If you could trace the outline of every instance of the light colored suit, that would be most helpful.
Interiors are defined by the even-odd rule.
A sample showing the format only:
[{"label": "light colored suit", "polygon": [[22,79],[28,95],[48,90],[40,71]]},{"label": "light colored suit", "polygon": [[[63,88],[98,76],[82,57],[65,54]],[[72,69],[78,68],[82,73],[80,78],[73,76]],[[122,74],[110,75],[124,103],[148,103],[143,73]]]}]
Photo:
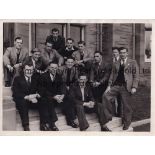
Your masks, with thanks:
[{"label": "light colored suit", "polygon": [[[128,92],[132,92],[131,91],[132,88],[136,88],[138,87],[139,75],[139,69],[136,61],[128,58],[125,64],[124,73],[125,81],[127,85],[127,88]],[[118,73],[120,65],[120,61],[116,61],[118,62],[113,63],[112,71],[109,79],[109,84],[110,86],[113,85],[118,75]]]},{"label": "light colored suit", "polygon": [[[13,66],[16,64],[17,60],[16,48],[14,47],[8,47],[5,52],[3,58],[4,66],[10,65]],[[19,62],[21,63],[26,60],[26,59],[29,55],[28,49],[23,47],[20,52],[19,58]]]},{"label": "light colored suit", "polygon": [[[8,47],[5,52],[3,56],[4,70],[4,77],[5,81],[10,81],[11,83],[14,77],[15,76],[19,74],[19,68],[16,68],[14,73],[13,74],[8,71],[7,66],[7,65],[11,65],[13,67],[17,62],[17,49],[14,47]],[[29,54],[28,49],[23,47],[20,52],[19,59],[19,63],[22,63],[28,58]]]}]

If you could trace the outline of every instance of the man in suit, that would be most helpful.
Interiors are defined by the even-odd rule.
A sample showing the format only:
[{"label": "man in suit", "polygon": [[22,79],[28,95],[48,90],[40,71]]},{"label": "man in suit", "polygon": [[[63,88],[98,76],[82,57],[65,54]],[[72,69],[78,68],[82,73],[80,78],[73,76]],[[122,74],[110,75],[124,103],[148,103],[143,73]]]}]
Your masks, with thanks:
[{"label": "man in suit", "polygon": [[55,104],[63,102],[64,96],[63,92],[63,88],[62,84],[61,77],[57,72],[58,68],[58,65],[54,62],[50,62],[48,66],[48,70],[46,73],[42,74],[40,80],[39,93],[41,97],[40,102],[40,130],[46,131],[50,130],[54,131],[58,131],[59,130],[56,126],[55,123],[58,119],[54,108]]},{"label": "man in suit", "polygon": [[38,98],[40,98],[40,96],[37,91],[37,82],[35,76],[33,76],[34,71],[33,64],[30,62],[26,64],[24,64],[23,69],[23,73],[22,73],[14,79],[12,87],[13,96],[13,100],[15,101],[17,109],[18,109],[21,118],[23,129],[24,127],[24,131],[29,131],[29,120],[28,113],[29,107],[33,104],[31,103],[35,104],[38,103]]},{"label": "man in suit", "polygon": [[65,48],[65,41],[64,37],[60,36],[59,34],[59,30],[57,28],[53,28],[51,31],[51,35],[47,36],[46,41],[47,42],[52,42],[53,44],[53,49],[57,50],[59,54],[61,54],[63,49]]},{"label": "man in suit", "polygon": [[28,57],[29,53],[27,49],[23,47],[23,41],[21,37],[16,37],[14,41],[14,47],[8,47],[5,52],[3,57],[4,67],[4,72],[5,86],[8,87],[11,85],[13,80],[14,76],[19,74],[19,70],[22,65],[23,61]]},{"label": "man in suit", "polygon": [[111,70],[111,65],[103,61],[102,54],[101,52],[97,51],[94,54],[94,62],[91,68],[90,77],[90,81],[92,85],[93,94],[96,102],[100,102],[101,104],[102,100],[102,96],[107,87],[108,81],[110,76]]},{"label": "man in suit", "polygon": [[86,49],[86,45],[84,41],[79,41],[78,44],[78,50],[74,52],[73,51],[72,57],[74,57],[75,61],[75,65],[77,66],[81,73],[82,72],[86,72],[89,76],[92,60],[93,62],[93,54],[90,50]]},{"label": "man in suit", "polygon": [[77,115],[79,123],[80,130],[83,131],[87,130],[87,129],[89,126],[89,124],[86,118],[85,112],[90,111],[92,112],[96,111],[97,113],[97,114],[101,128],[102,131],[106,131],[105,128],[103,128],[104,119],[103,106],[101,103],[95,103],[94,100],[92,93],[91,87],[90,86],[87,82],[87,77],[85,73],[79,75],[78,82],[77,84],[72,85],[69,92],[71,100],[75,105],[77,113]]},{"label": "man in suit", "polygon": [[120,61],[117,62],[113,64],[112,71],[110,77],[108,86],[105,92],[102,97],[102,103],[104,107],[104,116],[105,114],[104,121],[104,127],[106,127],[106,123],[110,121],[112,118],[112,109],[111,100],[119,95],[120,95],[122,103],[123,109],[123,114],[122,118],[123,126],[123,130],[127,130],[129,127],[131,123],[132,119],[132,110],[131,103],[132,95],[134,95],[138,86],[139,76],[139,69],[137,65],[136,61],[128,58],[128,49],[123,47],[121,47],[120,50]]},{"label": "man in suit", "polygon": [[71,57],[74,51],[77,51],[79,49],[75,46],[74,45],[74,40],[71,38],[67,38],[66,43],[66,45],[61,54],[64,58],[64,59],[66,62],[67,58]]},{"label": "man in suit", "polygon": [[[113,112],[115,116],[121,117],[122,115],[122,107],[121,102],[121,98],[119,95],[114,99],[113,104],[114,108],[113,106]],[[119,47],[112,47],[112,64],[117,62],[120,61],[119,51]]]},{"label": "man in suit", "polygon": [[43,61],[43,62],[47,67],[50,61],[51,62],[57,62],[58,66],[59,66],[63,65],[64,61],[63,57],[54,49],[53,48],[53,42],[47,41],[46,40],[45,47],[41,53],[41,57]]},{"label": "man in suit", "polygon": [[60,106],[62,106],[63,111],[66,117],[67,125],[69,125],[73,127],[73,128],[77,128],[79,126],[74,122],[75,116],[75,105],[70,101],[69,94],[70,87],[76,83],[78,79],[78,72],[76,67],[74,67],[74,59],[72,57],[68,57],[65,63],[66,63],[66,65],[61,67],[60,69],[59,67],[59,71],[62,78],[63,86],[62,84],[63,88],[63,91],[64,97],[63,101]]}]

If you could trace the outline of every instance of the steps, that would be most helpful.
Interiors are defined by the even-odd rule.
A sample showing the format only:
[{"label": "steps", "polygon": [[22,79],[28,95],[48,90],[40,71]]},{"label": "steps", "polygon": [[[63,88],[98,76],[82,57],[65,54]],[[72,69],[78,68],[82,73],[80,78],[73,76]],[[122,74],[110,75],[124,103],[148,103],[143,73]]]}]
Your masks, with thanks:
[{"label": "steps", "polygon": [[[3,91],[3,111],[5,111],[5,115],[3,115],[3,123],[4,125],[6,120],[7,124],[7,128],[2,128],[5,130],[10,130],[23,131],[20,118],[18,111],[16,111],[14,102],[13,101],[11,95],[12,93],[10,88],[5,88],[4,86]],[[56,109],[57,117],[58,115],[58,120],[56,123],[56,124],[60,131],[79,131],[79,128],[72,128],[72,127],[67,125],[66,123],[65,116],[61,113],[60,109]],[[39,128],[39,123],[40,125],[39,119],[39,115],[38,111],[33,109],[29,111],[29,118],[30,130],[33,131],[40,131]],[[88,132],[95,131],[99,131],[101,130],[100,125],[98,122],[98,119],[95,113],[90,113],[92,114],[86,114],[86,117],[90,126],[89,127],[87,130]],[[122,130],[122,122],[121,118],[113,117],[112,121],[110,121],[107,125],[109,129],[110,129],[114,132],[121,132]],[[132,132],[133,130],[133,128],[131,126],[126,132]],[[11,130],[9,127],[9,123],[12,123],[12,125]],[[10,111],[6,113],[6,109],[10,109],[11,111],[10,113]],[[78,123],[78,119],[74,120]],[[15,119],[15,122],[12,121]],[[15,125],[13,125],[14,122]]]}]

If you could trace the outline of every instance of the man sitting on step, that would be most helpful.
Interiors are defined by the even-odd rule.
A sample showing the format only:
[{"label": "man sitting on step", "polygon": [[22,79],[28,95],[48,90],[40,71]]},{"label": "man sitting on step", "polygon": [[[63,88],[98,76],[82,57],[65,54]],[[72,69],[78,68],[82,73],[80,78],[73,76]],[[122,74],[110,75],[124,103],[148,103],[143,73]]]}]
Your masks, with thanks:
[{"label": "man sitting on step", "polygon": [[136,61],[128,58],[128,49],[124,47],[121,47],[119,53],[120,51],[120,60],[113,64],[112,70],[109,81],[109,85],[106,90],[102,97],[102,104],[104,107],[104,126],[106,129],[106,123],[108,123],[111,119],[112,121],[112,109],[111,100],[112,100],[119,95],[121,98],[122,105],[123,109],[123,114],[122,118],[123,124],[123,130],[128,130],[129,127],[131,123],[132,117],[132,113],[133,111],[131,106],[132,98],[133,94],[135,94],[138,86],[139,76],[139,69],[137,65]]},{"label": "man sitting on step", "polygon": [[97,116],[98,116],[101,127],[101,131],[106,131],[105,127],[104,129],[103,126],[103,120],[104,115],[103,110],[103,105],[100,103],[95,103],[94,100],[92,93],[91,87],[90,86],[87,82],[87,77],[85,73],[81,73],[79,76],[78,81],[78,83],[71,86],[69,92],[71,100],[70,98],[70,100],[74,103],[76,107],[77,115],[79,123],[79,126],[81,131],[85,131],[89,126],[88,122],[86,118],[85,112],[97,112]]},{"label": "man sitting on step", "polygon": [[24,64],[23,69],[20,75],[16,77],[15,78],[12,87],[13,96],[13,100],[14,100],[16,104],[16,108],[18,109],[20,117],[21,117],[22,125],[24,129],[24,131],[28,131],[30,130],[29,125],[29,119],[28,112],[30,105],[31,107],[33,103],[34,104],[38,103],[38,98],[39,100],[40,96],[37,92],[37,83],[36,76],[34,76],[34,70],[33,63],[31,62]]}]

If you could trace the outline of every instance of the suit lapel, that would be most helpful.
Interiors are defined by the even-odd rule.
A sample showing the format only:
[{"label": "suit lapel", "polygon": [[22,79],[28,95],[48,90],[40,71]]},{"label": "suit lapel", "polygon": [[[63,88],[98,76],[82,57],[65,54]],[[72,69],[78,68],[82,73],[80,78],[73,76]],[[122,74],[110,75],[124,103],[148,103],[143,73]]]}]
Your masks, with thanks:
[{"label": "suit lapel", "polygon": [[16,48],[14,46],[13,48],[13,52],[15,64],[16,64],[17,60]]}]

